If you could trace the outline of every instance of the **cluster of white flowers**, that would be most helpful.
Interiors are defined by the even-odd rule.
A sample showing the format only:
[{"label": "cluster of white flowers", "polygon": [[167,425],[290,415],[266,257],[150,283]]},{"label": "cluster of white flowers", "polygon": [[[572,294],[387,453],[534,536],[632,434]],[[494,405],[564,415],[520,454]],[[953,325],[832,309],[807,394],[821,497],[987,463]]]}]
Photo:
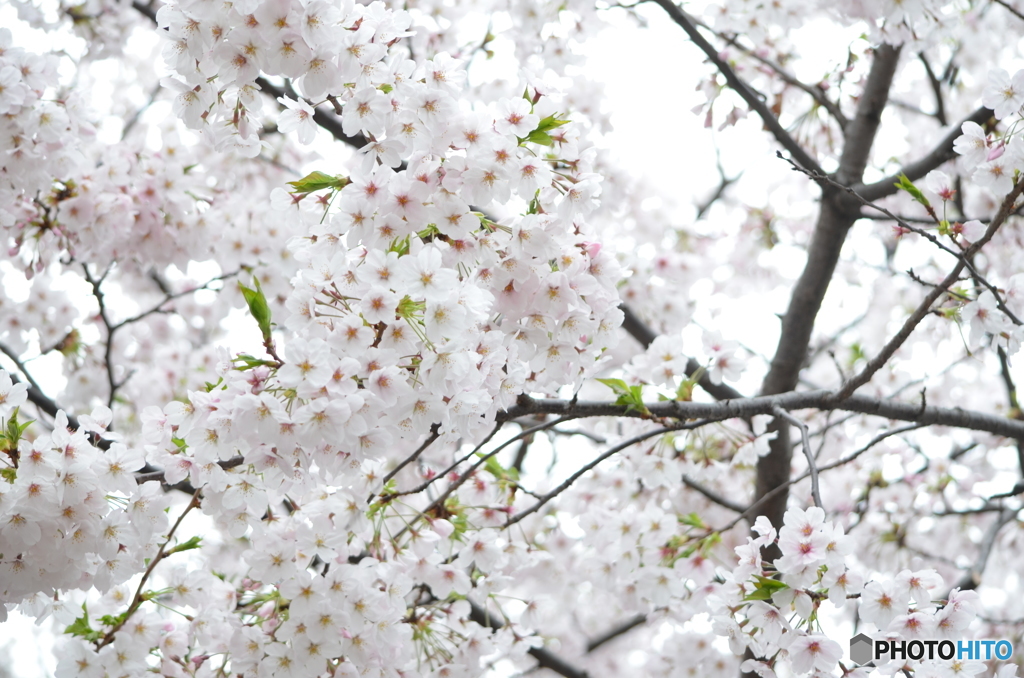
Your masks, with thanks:
[{"label": "cluster of white flowers", "polygon": [[[942,601],[943,578],[934,570],[900,571],[894,578],[868,581],[853,565],[854,543],[838,524],[825,522],[823,510],[813,506],[805,510],[792,508],[785,513],[783,526],[778,532],[763,518],[759,518],[753,530],[759,535],[736,549],[740,566],[726,577],[726,586],[710,601],[716,633],[729,639],[733,652],[740,654],[747,648],[769,661],[747,659],[742,668],[768,678],[775,677],[779,662],[787,663],[796,674],[833,671],[843,654],[841,644],[821,633],[818,609],[826,601],[841,609],[851,599],[859,599],[858,614],[862,621],[876,625],[880,638],[910,640],[919,639],[942,640],[962,637],[976,615],[976,593],[955,589]],[[949,663],[933,657],[922,661],[894,661],[889,672],[920,668],[928,675],[951,675]],[[775,544],[781,554],[768,569],[762,559],[762,548]]]},{"label": "cluster of white flowers", "polygon": [[[247,358],[220,361],[217,382],[179,402],[142,412],[146,456],[171,484],[185,481],[202,490],[201,508],[228,534],[250,545],[235,562],[236,585],[220,596],[218,583],[167,573],[194,620],[187,630],[131,636],[130,623],[98,642],[81,632],[61,671],[144,667],[148,650],[160,647],[168,676],[182,671],[181,657],[229,653],[231,670],[283,676],[321,673],[383,675],[426,658],[430,666],[477,666],[491,644],[471,640],[490,631],[465,622],[471,610],[448,599],[476,592],[482,606],[488,594],[508,588],[515,574],[537,559],[496,532],[513,509],[513,490],[491,475],[444,476],[463,439],[476,440],[523,391],[555,391],[592,373],[619,323],[615,260],[595,242],[585,221],[600,189],[579,131],[543,86],[532,83],[523,97],[502,99],[490,108],[461,109],[462,62],[441,54],[419,66],[388,51],[409,26],[408,14],[364,5],[287,2],[215,4],[199,2],[164,5],[158,18],[169,34],[168,61],[183,79],[164,82],[179,89],[175,111],[216,150],[259,154],[258,75],[291,77],[307,100],[284,99],[278,130],[312,141],[314,105],[339,106],[345,134],[366,136],[365,154],[345,176],[328,177],[326,187],[295,181],[296,193],[276,192],[272,199],[294,237],[289,248],[300,268],[288,300],[282,361]],[[385,488],[385,472],[434,434],[441,440]],[[150,542],[112,537],[108,541],[133,559],[124,576],[140,570]],[[497,637],[510,647],[529,648],[528,615]],[[394,494],[423,481],[433,482],[450,500],[434,508],[425,493]],[[523,214],[494,219],[476,210],[507,205]],[[88,612],[80,628],[111,625]],[[101,590],[124,579],[111,576]]]},{"label": "cluster of white flowers", "polygon": [[53,98],[58,82],[56,56],[35,54],[12,45],[13,39],[10,29],[0,27],[0,137],[3,141],[4,152],[0,160],[0,227],[9,228],[20,225],[14,239],[19,247],[27,238],[61,239],[61,226],[51,219],[44,205],[37,204],[37,195],[48,196],[55,177],[66,177],[73,174],[85,164],[86,160],[74,140],[95,133],[81,114],[81,99],[73,94],[61,101]]},{"label": "cluster of white flowers", "polygon": [[[27,442],[11,429],[17,427],[16,409],[26,401],[26,385],[13,383],[7,372],[0,370],[0,416],[4,424],[5,470],[0,485],[0,600],[14,604],[37,594],[52,599],[56,590],[95,587],[102,592],[126,580],[144,567],[142,562],[154,537],[158,537],[166,522],[165,508],[167,500],[158,482],[138,485],[132,473],[144,465],[142,453],[115,442],[102,451],[90,435],[101,436],[110,420],[110,409],[101,406],[84,418],[78,431],[69,432],[65,413],[59,412],[52,432]],[[6,617],[7,608],[0,605],[0,617]]]},{"label": "cluster of white flowers", "polygon": [[[954,149],[960,156],[959,163],[964,173],[970,173],[975,183],[987,188],[1000,198],[1013,188],[1015,173],[1024,169],[1024,139],[1018,134],[1008,134],[1002,138],[990,137],[978,123],[967,121],[962,124],[962,135],[954,141]],[[1007,71],[997,68],[989,71],[988,82],[981,99],[985,106],[992,109],[997,120],[1019,113],[1024,103],[1024,70],[1018,71],[1011,77]]]}]

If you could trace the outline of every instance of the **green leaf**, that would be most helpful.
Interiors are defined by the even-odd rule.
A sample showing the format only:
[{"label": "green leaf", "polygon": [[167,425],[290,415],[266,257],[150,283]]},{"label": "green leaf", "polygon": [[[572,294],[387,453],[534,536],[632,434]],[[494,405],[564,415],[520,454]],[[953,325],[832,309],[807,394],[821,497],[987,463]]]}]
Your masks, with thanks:
[{"label": "green leaf", "polygon": [[626,407],[627,412],[634,410],[646,414],[649,412],[643,401],[642,392],[642,385],[638,385],[630,386],[620,379],[597,379],[597,381],[609,387],[617,396],[615,403]]},{"label": "green leaf", "polygon": [[[260,366],[274,366],[277,364],[267,360],[256,358],[248,354],[240,353],[232,361],[237,364],[236,368],[240,371],[245,371]],[[223,380],[221,379],[218,383],[218,386]]]},{"label": "green leaf", "polygon": [[915,200],[927,208],[931,208],[930,202],[928,200],[920,190],[909,179],[906,175],[901,173],[899,180],[894,185],[897,189],[905,191],[911,195]]},{"label": "green leaf", "polygon": [[743,601],[751,601],[760,600],[762,601],[771,599],[771,592],[766,589],[756,589],[756,590],[744,596]]},{"label": "green leaf", "polygon": [[271,338],[271,313],[265,296],[262,290],[258,279],[254,275],[253,282],[255,289],[251,289],[245,286],[240,281],[238,284],[241,290],[252,315],[257,322],[261,331],[264,342],[269,342]]},{"label": "green leaf", "polygon": [[[485,470],[489,472],[496,480],[503,480],[506,476],[506,470],[493,455],[486,460],[484,466]],[[482,453],[477,453],[482,457]]]},{"label": "green leaf", "polygon": [[688,401],[692,400],[692,394],[695,387],[706,372],[705,366],[700,366],[690,377],[682,381],[676,392],[676,401]]},{"label": "green leaf", "polygon": [[546,132],[569,123],[571,121],[569,120],[558,119],[553,115],[544,118],[540,121],[535,131]]},{"label": "green leaf", "polygon": [[165,554],[169,555],[185,551],[197,549],[201,547],[202,536],[194,536],[193,537],[184,542],[183,542],[168,550]]},{"label": "green leaf", "polygon": [[13,467],[5,467],[0,470],[0,478],[2,478],[10,484],[14,484],[17,477],[17,470]]},{"label": "green leaf", "polygon": [[551,136],[545,132],[540,130],[534,130],[520,141],[524,143],[528,142],[546,146],[551,146],[553,143]]},{"label": "green leaf", "polygon": [[756,580],[755,589],[756,590],[745,596],[744,600],[767,600],[771,598],[774,593],[783,589],[789,588],[787,584],[777,580],[768,578],[760,575],[753,575]]},{"label": "green leaf", "polygon": [[378,89],[386,94],[392,93],[393,87],[389,84],[385,83],[378,86],[377,89]]},{"label": "green leaf", "polygon": [[123,613],[119,615],[103,615],[99,620],[100,624],[108,628],[112,628],[119,625],[124,621],[126,613]]},{"label": "green leaf", "polygon": [[776,591],[788,588],[788,585],[783,582],[760,575],[754,575],[758,583],[754,585],[758,588],[766,588],[773,591]]},{"label": "green leaf", "polygon": [[393,240],[389,246],[388,252],[395,252],[401,257],[409,253],[410,248],[411,236],[407,234],[407,236]]},{"label": "green leaf", "polygon": [[332,176],[319,171],[314,171],[301,179],[287,183],[294,188],[293,193],[300,194],[306,194],[317,191],[330,188],[330,189],[339,190],[349,183],[347,178],[339,176]]},{"label": "green leaf", "polygon": [[83,615],[75,620],[74,622],[65,628],[64,633],[70,635],[82,637],[91,641],[97,640],[101,637],[101,633],[92,629],[89,623],[88,614],[86,604],[83,603],[82,607],[83,611]]},{"label": "green leaf", "polygon": [[691,513],[678,517],[678,521],[683,524],[696,528],[702,529],[706,527],[705,525],[697,513],[691,512]]}]

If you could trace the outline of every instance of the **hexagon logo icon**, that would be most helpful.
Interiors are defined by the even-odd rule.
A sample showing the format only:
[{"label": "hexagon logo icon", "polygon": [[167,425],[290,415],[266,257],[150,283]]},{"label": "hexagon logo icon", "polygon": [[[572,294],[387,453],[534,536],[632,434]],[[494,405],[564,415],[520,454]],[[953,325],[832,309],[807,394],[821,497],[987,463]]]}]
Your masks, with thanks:
[{"label": "hexagon logo icon", "polygon": [[863,633],[861,633],[850,639],[850,657],[851,661],[861,666],[873,665],[873,642],[871,638]]}]

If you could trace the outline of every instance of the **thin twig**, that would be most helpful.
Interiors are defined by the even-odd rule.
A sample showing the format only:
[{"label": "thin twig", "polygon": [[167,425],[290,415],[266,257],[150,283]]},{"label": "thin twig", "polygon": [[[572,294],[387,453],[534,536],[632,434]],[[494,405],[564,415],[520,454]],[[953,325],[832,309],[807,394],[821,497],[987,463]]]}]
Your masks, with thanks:
[{"label": "thin twig", "polygon": [[1006,9],[1015,16],[1020,19],[1024,21],[1024,16],[1021,12],[1010,5],[1004,0],[993,0],[994,3],[999,5]]},{"label": "thin twig", "polygon": [[684,474],[681,481],[687,486],[701,494],[713,502],[719,505],[738,513],[746,511],[745,507],[722,496],[694,481]]},{"label": "thin twig", "polygon": [[648,617],[644,614],[638,614],[588,642],[586,651],[589,653],[610,641],[647,622]]},{"label": "thin twig", "polygon": [[[382,486],[386,486],[389,481],[393,478],[404,468],[409,464],[414,461],[434,442],[440,437],[440,427],[437,423],[431,426],[431,433],[417,449],[408,457],[401,462],[391,471],[382,478]],[[366,502],[369,503],[376,496],[372,493]]]},{"label": "thin twig", "polygon": [[1004,199],[996,216],[982,237],[965,250],[962,258],[939,286],[930,292],[907,320],[901,329],[864,368],[861,373],[849,380],[836,395],[836,399],[840,401],[868,382],[875,373],[885,365],[898,348],[906,341],[917,326],[930,311],[932,305],[958,277],[966,266],[970,257],[988,243],[1012,211],[1016,200],[1024,190],[1024,180],[1020,180]]},{"label": "thin twig", "polygon": [[119,622],[111,628],[97,644],[96,649],[100,649],[113,641],[115,635],[124,625],[141,605],[145,601],[143,597],[143,590],[145,585],[157,564],[161,562],[165,555],[165,550],[173,538],[174,534],[187,514],[193,509],[200,505],[199,498],[200,491],[196,490],[188,504],[168,532],[165,540],[160,546],[157,553],[149,563],[140,580],[132,600],[127,610],[121,617]]},{"label": "thin twig", "polygon": [[701,27],[713,33],[728,44],[734,46],[746,55],[771,69],[782,81],[803,91],[811,96],[813,100],[827,110],[830,115],[834,118],[841,129],[845,129],[849,121],[836,102],[829,99],[820,85],[810,85],[798,79],[779,64],[761,55],[754,49],[741,44],[738,40],[738,35],[730,36],[715,30],[702,22],[694,22]]},{"label": "thin twig", "polygon": [[[821,467],[818,472],[824,472],[850,463],[879,443],[889,437],[917,429],[922,428],[922,424],[915,424],[883,432],[853,453],[835,462]],[[764,502],[768,500],[776,494],[783,491],[784,487],[780,486],[773,489],[754,502],[731,522],[722,528],[714,530],[714,532],[726,532],[755,511]],[[810,476],[810,470],[800,476],[787,481],[786,487],[802,481]]]},{"label": "thin twig", "polygon": [[786,421],[796,426],[800,429],[802,437],[802,449],[808,463],[812,487],[812,496],[815,506],[822,508],[823,506],[820,494],[818,471],[811,449],[809,439],[809,433],[807,425],[802,421],[780,407],[775,407],[773,410],[773,415]]},{"label": "thin twig", "polygon": [[653,430],[629,439],[611,448],[578,470],[556,488],[547,494],[538,502],[528,509],[517,514],[506,522],[502,527],[507,528],[519,522],[530,514],[534,513],[567,489],[579,478],[605,460],[623,450],[631,446],[653,437],[675,431],[696,428],[712,423],[717,420],[702,420],[694,423],[682,423]]},{"label": "thin twig", "polygon": [[[1005,525],[1013,520],[1017,513],[1017,509],[1006,509],[993,521],[985,535],[981,544],[978,556],[974,563],[953,588],[963,590],[974,590],[981,582],[981,578],[993,549],[999,532]],[[945,597],[949,598],[949,592]]]},{"label": "thin twig", "polygon": [[785,148],[800,165],[808,169],[823,172],[818,164],[781,124],[765,103],[762,96],[755,92],[720,55],[720,51],[708,42],[701,34],[690,16],[670,0],[651,0],[664,10],[674,22],[680,26],[714,66],[721,72],[729,85],[761,119],[765,126],[779,143]]}]

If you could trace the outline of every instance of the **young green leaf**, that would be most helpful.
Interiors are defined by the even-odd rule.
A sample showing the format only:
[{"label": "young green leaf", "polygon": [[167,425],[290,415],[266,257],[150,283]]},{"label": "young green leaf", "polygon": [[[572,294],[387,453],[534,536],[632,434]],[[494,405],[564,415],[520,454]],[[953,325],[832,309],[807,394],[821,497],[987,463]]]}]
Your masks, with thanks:
[{"label": "young green leaf", "polygon": [[257,322],[261,331],[264,342],[269,342],[271,338],[271,313],[265,296],[262,290],[258,279],[254,275],[253,282],[255,289],[248,288],[240,282],[238,284],[241,290],[252,315]]},{"label": "young green leaf", "polygon": [[301,179],[287,183],[293,187],[293,193],[298,194],[306,194],[329,188],[339,190],[349,183],[347,178],[339,176],[332,176],[319,171],[314,171]]},{"label": "young green leaf", "polygon": [[201,536],[193,536],[193,537],[167,550],[166,555],[170,555],[176,553],[196,549],[201,547]]},{"label": "young green leaf", "polygon": [[597,379],[597,381],[611,388],[617,397],[615,403],[626,407],[626,411],[636,411],[645,414],[649,412],[643,401],[642,390],[642,385],[638,385],[630,386],[620,379]]}]

